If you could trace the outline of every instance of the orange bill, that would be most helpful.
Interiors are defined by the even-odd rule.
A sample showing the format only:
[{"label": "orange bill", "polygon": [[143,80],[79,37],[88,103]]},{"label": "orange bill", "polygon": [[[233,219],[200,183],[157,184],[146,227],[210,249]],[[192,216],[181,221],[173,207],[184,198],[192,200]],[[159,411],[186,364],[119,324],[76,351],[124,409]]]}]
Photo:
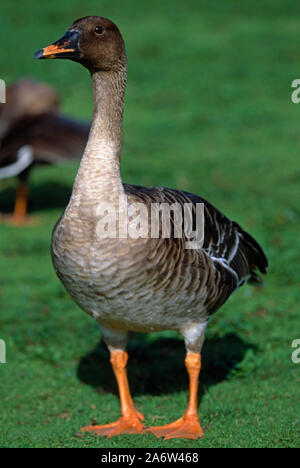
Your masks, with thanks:
[{"label": "orange bill", "polygon": [[35,58],[40,59],[66,58],[74,59],[79,58],[80,54],[78,44],[78,40],[79,34],[77,31],[71,30],[66,33],[62,38],[50,45],[37,51],[34,55]]}]

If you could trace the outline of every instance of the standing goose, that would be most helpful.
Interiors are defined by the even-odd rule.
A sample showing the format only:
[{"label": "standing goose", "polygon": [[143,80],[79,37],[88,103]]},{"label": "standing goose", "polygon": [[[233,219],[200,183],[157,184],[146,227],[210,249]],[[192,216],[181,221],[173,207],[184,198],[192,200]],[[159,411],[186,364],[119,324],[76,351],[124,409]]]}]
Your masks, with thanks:
[{"label": "standing goose", "polygon": [[[126,56],[122,36],[114,23],[102,17],[88,16],[74,22],[63,37],[51,45],[36,52],[35,58],[65,58],[79,62],[91,72],[95,105],[92,126],[68,206],[53,230],[52,257],[56,273],[76,303],[99,323],[103,338],[111,353],[111,362],[119,387],[122,416],[118,421],[105,425],[85,427],[81,430],[108,436],[149,431],[158,437],[195,439],[204,435],[198,418],[197,401],[198,381],[201,365],[200,354],[209,317],[225,302],[234,290],[248,280],[259,281],[256,270],[266,273],[267,260],[259,244],[237,224],[231,221],[205,200],[195,195],[167,188],[147,188],[123,184],[120,173],[121,134],[126,78]],[[130,393],[126,371],[128,356],[126,352],[126,339],[128,331],[147,332],[169,330],[175,330],[183,335],[187,352],[185,362],[190,381],[190,396],[187,410],[179,420],[165,426],[146,428],[142,422],[144,417],[135,407]],[[153,204],[192,204],[195,219],[196,204],[204,203],[204,241],[202,247],[186,249],[189,236],[176,237],[173,230],[170,238],[159,237],[107,236],[98,234],[103,218],[103,207],[115,208],[117,226],[123,228],[124,212],[137,203],[149,211]],[[129,217],[128,229],[134,225],[135,217]]]},{"label": "standing goose", "polygon": [[87,140],[90,126],[86,123],[82,122],[60,115],[58,94],[53,88],[45,84],[29,79],[22,79],[7,88],[7,103],[0,106],[0,180],[10,177],[18,177],[14,214],[10,220],[14,224],[23,224],[26,220],[28,192],[28,177],[33,167],[42,164],[52,164],[77,160],[81,157]]}]

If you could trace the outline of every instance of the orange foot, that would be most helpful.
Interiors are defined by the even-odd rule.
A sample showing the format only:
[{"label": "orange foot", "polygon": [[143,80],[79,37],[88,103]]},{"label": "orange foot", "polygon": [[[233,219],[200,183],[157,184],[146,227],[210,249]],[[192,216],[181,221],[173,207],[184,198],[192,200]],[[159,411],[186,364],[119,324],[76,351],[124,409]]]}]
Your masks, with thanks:
[{"label": "orange foot", "polygon": [[200,422],[198,416],[187,416],[185,415],[173,423],[162,426],[154,427],[150,427],[149,431],[159,438],[164,436],[164,440],[174,438],[195,439],[203,437],[204,433],[200,425]]},{"label": "orange foot", "polygon": [[81,431],[93,432],[100,436],[106,436],[108,438],[122,434],[140,434],[146,432],[145,426],[141,422],[141,420],[144,420],[144,416],[136,410],[128,416],[123,416],[115,422],[105,425],[94,425],[88,426],[81,428]]},{"label": "orange foot", "polygon": [[28,216],[24,217],[20,217],[12,215],[2,215],[0,212],[0,223],[2,223],[13,226],[20,227],[34,226],[39,224],[40,220],[36,217]]}]

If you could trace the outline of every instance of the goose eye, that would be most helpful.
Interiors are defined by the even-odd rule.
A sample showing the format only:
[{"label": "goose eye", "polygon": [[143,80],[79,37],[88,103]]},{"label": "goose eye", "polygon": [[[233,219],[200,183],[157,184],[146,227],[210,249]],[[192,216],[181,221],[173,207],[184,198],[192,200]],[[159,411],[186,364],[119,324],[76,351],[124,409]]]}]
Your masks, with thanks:
[{"label": "goose eye", "polygon": [[102,34],[103,32],[103,27],[101,26],[96,26],[95,29],[95,33],[98,34]]}]

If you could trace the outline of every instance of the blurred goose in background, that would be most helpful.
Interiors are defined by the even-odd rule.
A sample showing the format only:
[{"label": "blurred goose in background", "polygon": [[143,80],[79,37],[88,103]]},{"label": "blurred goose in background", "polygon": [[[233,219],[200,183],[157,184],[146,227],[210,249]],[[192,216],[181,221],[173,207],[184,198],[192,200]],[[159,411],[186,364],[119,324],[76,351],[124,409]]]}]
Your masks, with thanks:
[{"label": "blurred goose in background", "polygon": [[[259,281],[257,270],[266,273],[267,260],[259,244],[236,223],[231,221],[204,199],[192,194],[168,188],[148,188],[123,184],[120,173],[122,120],[127,73],[125,47],[118,27],[107,18],[89,16],[75,21],[63,37],[51,45],[36,52],[35,58],[68,58],[84,65],[91,73],[95,104],[92,126],[68,206],[52,232],[52,258],[57,275],[77,304],[100,324],[103,338],[109,348],[112,366],[118,383],[122,415],[120,419],[110,424],[86,426],[82,430],[110,437],[117,434],[151,432],[158,437],[195,439],[203,435],[198,415],[197,404],[198,381],[201,365],[201,352],[208,320],[238,287],[247,281]],[[175,330],[183,335],[187,352],[185,362],[190,382],[190,396],[187,410],[179,420],[165,426],[145,428],[142,415],[135,407],[129,388],[126,370],[127,359],[126,340],[128,331],[145,332],[169,330]],[[185,234],[178,238],[174,234],[169,238],[160,237],[108,236],[99,235],[99,225],[103,220],[100,208],[110,206],[115,208],[117,224],[123,228],[123,217],[134,203],[140,203],[149,213],[153,203],[178,204],[182,207],[187,203],[193,206],[194,222],[197,203],[204,203],[204,245],[191,249],[186,248],[190,237]],[[136,220],[134,216],[128,219],[128,227],[135,227]],[[120,196],[126,203],[120,207]],[[148,224],[148,234],[152,226]]]},{"label": "blurred goose in background", "polygon": [[54,164],[77,160],[81,157],[88,137],[89,124],[65,117],[59,114],[59,101],[57,92],[51,86],[28,79],[23,79],[7,88],[7,103],[0,106],[0,180],[10,177],[18,177],[18,182],[14,212],[10,222],[23,225],[26,220],[28,193],[28,179],[31,169],[38,164]]}]

